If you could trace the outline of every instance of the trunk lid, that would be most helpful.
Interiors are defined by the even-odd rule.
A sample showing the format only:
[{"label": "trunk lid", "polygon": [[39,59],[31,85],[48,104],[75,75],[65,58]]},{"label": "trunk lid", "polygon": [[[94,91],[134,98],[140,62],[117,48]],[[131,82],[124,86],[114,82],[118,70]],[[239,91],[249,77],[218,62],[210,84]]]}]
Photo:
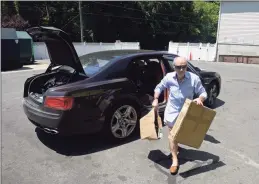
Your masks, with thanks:
[{"label": "trunk lid", "polygon": [[34,41],[40,41],[45,42],[48,52],[50,58],[51,66],[49,67],[56,67],[54,66],[64,65],[69,66],[76,70],[77,72],[81,74],[86,75],[84,71],[83,67],[78,56],[73,44],[68,35],[68,34],[61,30],[57,28],[53,27],[47,27],[39,26],[41,27],[36,27],[30,28],[26,31],[30,34]]}]

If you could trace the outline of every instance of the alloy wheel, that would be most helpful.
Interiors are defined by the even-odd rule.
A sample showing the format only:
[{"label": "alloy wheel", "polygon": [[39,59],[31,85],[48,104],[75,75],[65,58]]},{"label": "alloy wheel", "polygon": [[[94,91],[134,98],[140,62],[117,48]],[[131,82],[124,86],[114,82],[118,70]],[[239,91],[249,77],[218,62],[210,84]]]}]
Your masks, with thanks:
[{"label": "alloy wheel", "polygon": [[125,105],[123,106],[122,106],[115,111],[111,119],[111,131],[114,137],[119,138],[125,138],[129,136],[134,130],[137,124],[138,116],[136,111],[135,108],[129,105]]}]

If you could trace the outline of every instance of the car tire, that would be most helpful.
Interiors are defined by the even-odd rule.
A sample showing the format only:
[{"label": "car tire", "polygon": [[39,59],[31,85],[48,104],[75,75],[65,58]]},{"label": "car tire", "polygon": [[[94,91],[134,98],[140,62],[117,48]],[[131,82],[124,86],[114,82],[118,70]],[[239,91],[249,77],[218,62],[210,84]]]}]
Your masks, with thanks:
[{"label": "car tire", "polygon": [[218,89],[219,91],[217,83],[214,81],[213,81],[209,84],[208,89],[208,93],[207,106],[211,108],[213,108],[215,105],[218,93]]},{"label": "car tire", "polygon": [[[105,121],[105,122],[102,133],[107,136],[106,137],[116,141],[123,141],[134,135],[139,128],[140,113],[140,109],[137,104],[133,101],[127,100],[121,100],[121,102],[117,102],[106,112]],[[126,114],[126,110],[128,110],[129,114]]]}]

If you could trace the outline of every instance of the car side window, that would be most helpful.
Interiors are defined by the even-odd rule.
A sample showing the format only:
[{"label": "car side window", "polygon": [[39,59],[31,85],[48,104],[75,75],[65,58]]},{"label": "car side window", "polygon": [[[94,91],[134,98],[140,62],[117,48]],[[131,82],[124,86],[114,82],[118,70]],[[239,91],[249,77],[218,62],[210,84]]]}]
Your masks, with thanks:
[{"label": "car side window", "polygon": [[129,64],[127,68],[127,77],[130,79],[135,81],[136,80],[141,77],[141,76],[144,72],[145,66],[145,61],[143,59],[137,58],[138,59],[133,59]]},{"label": "car side window", "polygon": [[110,69],[111,73],[110,71],[106,78],[109,79],[114,79],[123,78],[127,77],[126,73],[127,67],[124,65],[120,63],[117,63],[116,66],[114,64]]},{"label": "car side window", "polygon": [[154,62],[159,63],[159,60],[156,58],[148,58],[149,63],[150,62]]},{"label": "car side window", "polygon": [[144,59],[136,59],[132,61],[130,65],[131,65],[132,68],[130,69],[136,70],[143,69],[146,65],[146,63]]},{"label": "car side window", "polygon": [[160,77],[160,75],[163,76],[163,71],[161,67],[159,58],[154,56],[146,56],[144,57],[136,58],[131,61],[128,67],[128,75],[130,79],[140,80],[143,81],[149,77]]},{"label": "car side window", "polygon": [[163,55],[162,59],[163,59],[165,67],[168,72],[173,72],[174,70],[173,62],[175,57],[177,56],[171,55]]}]

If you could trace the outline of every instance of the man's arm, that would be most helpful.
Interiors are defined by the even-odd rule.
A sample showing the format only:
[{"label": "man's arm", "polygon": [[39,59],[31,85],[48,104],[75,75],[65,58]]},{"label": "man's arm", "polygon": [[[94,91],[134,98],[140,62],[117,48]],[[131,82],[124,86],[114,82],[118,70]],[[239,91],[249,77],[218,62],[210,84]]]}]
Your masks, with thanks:
[{"label": "man's arm", "polygon": [[156,87],[154,90],[154,99],[158,99],[161,93],[164,89],[168,88],[168,76],[166,75]]},{"label": "man's arm", "polygon": [[198,97],[203,103],[207,98],[207,93],[201,82],[200,78],[198,76],[195,81],[195,91],[194,89],[195,94],[196,94],[200,97]]}]

